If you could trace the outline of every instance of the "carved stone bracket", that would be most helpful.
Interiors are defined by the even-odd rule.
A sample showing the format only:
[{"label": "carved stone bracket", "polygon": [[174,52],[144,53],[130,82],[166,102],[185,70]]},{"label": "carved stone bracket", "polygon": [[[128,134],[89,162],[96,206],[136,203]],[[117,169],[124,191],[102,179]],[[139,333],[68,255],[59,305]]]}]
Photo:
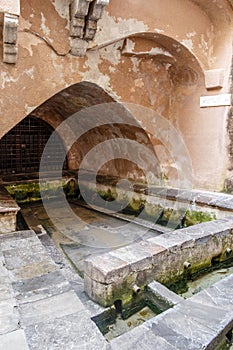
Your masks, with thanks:
[{"label": "carved stone bracket", "polygon": [[88,45],[88,41],[93,40],[95,36],[97,28],[97,22],[102,16],[105,6],[109,4],[109,0],[73,0],[70,7],[70,17],[71,21],[70,25],[71,47],[71,52],[73,55],[82,56],[85,54]]},{"label": "carved stone bracket", "polygon": [[4,12],[3,36],[3,62],[13,64],[15,64],[17,61],[18,50],[17,45],[17,37],[18,21],[19,17],[16,15],[9,14]]}]

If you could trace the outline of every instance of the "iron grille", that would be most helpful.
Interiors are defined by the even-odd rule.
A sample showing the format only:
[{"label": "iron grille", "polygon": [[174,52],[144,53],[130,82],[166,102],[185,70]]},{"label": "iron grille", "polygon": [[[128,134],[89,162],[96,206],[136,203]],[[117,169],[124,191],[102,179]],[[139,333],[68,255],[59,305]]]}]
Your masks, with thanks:
[{"label": "iron grille", "polygon": [[[39,170],[40,160],[45,146],[49,138],[54,130],[44,121],[38,118],[29,116],[25,118],[6,134],[0,141],[0,175],[13,174],[18,174],[38,172]],[[47,170],[52,171],[59,170],[60,161],[64,155],[64,146],[60,136],[56,134],[55,142],[52,146],[51,154],[53,154],[53,157],[47,160]],[[63,169],[67,170],[67,157],[63,165]]]}]

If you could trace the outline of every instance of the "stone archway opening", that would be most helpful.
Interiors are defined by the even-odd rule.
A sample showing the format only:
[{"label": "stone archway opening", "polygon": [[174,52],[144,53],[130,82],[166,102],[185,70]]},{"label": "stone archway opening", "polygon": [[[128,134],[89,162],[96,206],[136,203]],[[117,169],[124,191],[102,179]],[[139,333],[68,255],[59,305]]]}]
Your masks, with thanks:
[{"label": "stone archway opening", "polygon": [[[144,146],[154,155],[154,159],[148,159],[148,165],[145,160],[145,169],[141,169],[131,159],[127,159],[128,155],[126,150],[122,151],[122,159],[118,156],[114,156],[114,146],[108,143],[108,153],[112,154],[112,159],[106,159],[106,162],[101,166],[99,171],[102,176],[124,178],[129,178],[135,181],[145,181],[145,173],[151,171],[156,178],[160,179],[160,173],[159,164],[152,144],[149,137],[146,132],[132,114],[120,103],[115,101],[113,97],[96,84],[84,81],[73,85],[61,91],[50,98],[32,112],[33,115],[49,124],[61,134],[60,127],[63,123],[67,122],[67,127],[63,128],[61,137],[64,141],[68,149],[67,156],[67,167],[71,172],[78,170],[84,159],[87,154],[100,144],[104,144],[111,140],[127,140]],[[76,125],[69,125],[69,119],[75,114],[77,114]],[[89,109],[92,116],[89,122],[86,117],[82,117],[82,111],[89,113]],[[70,140],[75,132],[79,135],[70,146]],[[86,164],[84,170],[91,171],[93,164]],[[99,161],[96,157],[93,161],[97,165]],[[101,114],[101,107],[103,111],[104,117]],[[95,112],[94,106],[98,107]]]}]

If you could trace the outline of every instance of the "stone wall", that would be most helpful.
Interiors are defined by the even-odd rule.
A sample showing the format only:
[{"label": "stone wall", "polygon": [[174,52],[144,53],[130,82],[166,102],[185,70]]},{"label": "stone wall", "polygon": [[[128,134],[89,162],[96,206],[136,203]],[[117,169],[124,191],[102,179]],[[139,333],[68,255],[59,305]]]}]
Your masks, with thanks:
[{"label": "stone wall", "polygon": [[[229,108],[225,106],[200,108],[200,96],[229,93],[229,78],[232,54],[232,48],[229,44],[232,39],[232,9],[227,0],[212,1],[208,0],[174,0],[172,3],[168,0],[162,2],[151,0],[144,2],[119,1],[111,0],[99,20],[95,38],[89,41],[86,54],[82,57],[71,56],[69,8],[70,1],[56,0],[46,0],[42,2],[22,0],[18,32],[18,57],[16,65],[9,65],[0,60],[2,94],[0,102],[0,132],[2,136],[27,115],[55,94],[74,84],[84,81],[95,83],[118,101],[124,101],[143,105],[161,114],[175,126],[183,137],[191,157],[193,168],[193,182],[195,187],[218,190],[223,189],[228,159],[226,149],[227,145],[226,118]],[[158,146],[158,140],[152,138],[152,142],[164,168],[165,175],[172,178],[176,170],[165,144],[162,151]],[[209,83],[208,76],[215,70],[223,70],[223,78],[215,77],[213,82]],[[142,124],[143,128],[148,121],[146,120]]]},{"label": "stone wall", "polygon": [[[232,193],[233,191],[233,101],[232,99],[232,104],[228,114],[228,123],[227,127],[229,140],[228,149],[228,156],[229,160],[228,165],[228,171],[225,183],[225,187],[226,191]],[[233,60],[232,62],[232,66],[230,79],[231,83],[231,93],[233,93]]]},{"label": "stone wall", "polygon": [[4,233],[8,233],[16,231],[16,218],[17,214],[20,209],[16,202],[14,200],[9,194],[3,186],[0,186],[0,234]]},{"label": "stone wall", "polygon": [[191,274],[196,272],[201,269],[211,267],[214,258],[220,261],[232,257],[233,239],[232,231],[233,227],[232,217],[228,219],[217,220],[209,223],[204,223],[188,228],[166,233],[156,237],[115,250],[114,251],[90,258],[85,261],[84,274],[85,289],[90,298],[104,306],[108,306],[113,305],[116,300],[122,300],[123,306],[133,301],[135,286],[137,286],[138,290],[142,289],[154,280],[167,284],[172,283],[176,283],[185,272],[188,269]]}]

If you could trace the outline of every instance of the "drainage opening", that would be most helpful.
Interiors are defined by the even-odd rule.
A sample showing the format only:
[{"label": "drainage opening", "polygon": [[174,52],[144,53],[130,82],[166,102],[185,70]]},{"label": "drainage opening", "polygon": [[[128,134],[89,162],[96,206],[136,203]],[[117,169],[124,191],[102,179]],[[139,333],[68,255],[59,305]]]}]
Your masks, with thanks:
[{"label": "drainage opening", "polygon": [[115,338],[121,335],[142,324],[148,320],[154,317],[162,312],[164,310],[159,309],[157,305],[155,305],[146,297],[133,303],[132,303],[126,307],[122,307],[122,301],[120,300],[115,301],[114,305],[106,310],[102,313],[92,318],[102,333],[105,337],[108,342]]}]

